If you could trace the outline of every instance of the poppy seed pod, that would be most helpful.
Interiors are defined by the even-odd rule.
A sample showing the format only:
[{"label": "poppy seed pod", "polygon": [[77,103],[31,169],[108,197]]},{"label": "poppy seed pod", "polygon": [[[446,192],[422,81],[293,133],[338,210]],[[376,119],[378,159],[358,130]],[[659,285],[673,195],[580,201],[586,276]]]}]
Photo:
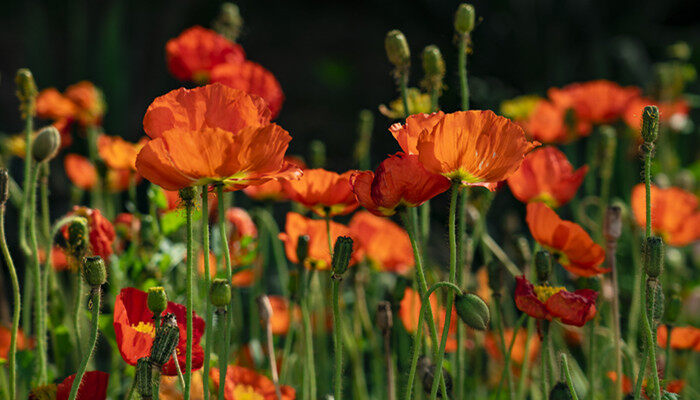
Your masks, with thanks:
[{"label": "poppy seed pod", "polygon": [[410,63],[410,50],[406,38],[402,32],[398,30],[393,30],[388,32],[385,39],[385,48],[389,61],[398,69],[405,69],[409,67]]},{"label": "poppy seed pod", "polygon": [[349,265],[353,250],[353,240],[349,237],[341,236],[336,239],[336,241],[333,252],[332,261],[331,265],[334,279],[342,279],[342,276],[346,271]]},{"label": "poppy seed pod", "polygon": [[296,252],[299,265],[303,265],[304,261],[308,256],[310,237],[307,235],[300,235],[298,238]]},{"label": "poppy seed pod", "polygon": [[165,323],[157,330],[151,349],[150,358],[150,363],[160,370],[164,364],[168,362],[179,341],[179,329],[177,325]]},{"label": "poppy seed pod", "polygon": [[487,264],[488,284],[491,289],[495,295],[498,294],[500,295],[500,292],[503,286],[503,282],[504,278],[503,273],[503,266],[501,262],[494,259]]},{"label": "poppy seed pod", "polygon": [[167,308],[168,298],[164,288],[159,286],[157,287],[152,287],[148,289],[147,302],[148,307],[150,311],[154,313],[154,315],[160,316],[165,309]]},{"label": "poppy seed pod", "polygon": [[0,171],[0,206],[4,206],[9,198],[9,175],[7,169],[3,168]]},{"label": "poppy seed pod", "polygon": [[53,126],[48,126],[43,128],[42,128],[32,142],[32,158],[39,163],[49,161],[55,157],[61,145],[61,139],[59,131]]},{"label": "poppy seed pod", "polygon": [[552,269],[552,263],[551,256],[549,252],[545,250],[541,250],[536,253],[535,258],[535,263],[538,282],[548,282]]},{"label": "poppy seed pod", "polygon": [[455,307],[458,314],[462,321],[470,327],[477,330],[485,331],[488,327],[490,319],[490,314],[488,306],[486,304],[479,296],[469,293],[470,294],[457,294],[455,301]]},{"label": "poppy seed pod", "polygon": [[190,207],[194,206],[194,202],[196,195],[196,191],[194,187],[185,187],[187,188],[180,189],[179,192],[180,199],[182,200],[184,206],[186,207]]},{"label": "poppy seed pod", "polygon": [[153,379],[152,375],[153,369],[147,357],[142,357],[137,362],[135,376],[137,392],[142,399],[148,399],[152,398],[153,388]]},{"label": "poppy seed pod", "polygon": [[604,221],[603,232],[605,237],[608,242],[614,242],[618,240],[621,235],[622,227],[622,210],[619,206],[616,205],[607,207],[605,216]]},{"label": "poppy seed pod", "polygon": [[76,258],[82,258],[82,256],[87,250],[89,246],[89,239],[88,235],[87,218],[80,217],[73,220],[68,227],[68,238],[67,240],[69,253]]},{"label": "poppy seed pod", "polygon": [[641,135],[645,143],[654,143],[658,136],[659,114],[658,108],[654,105],[649,105],[644,107],[642,114],[642,120]]},{"label": "poppy seed pod", "polygon": [[94,256],[92,257],[86,257],[83,259],[82,274],[84,280],[86,284],[92,287],[98,287],[106,282],[107,274],[105,264],[101,256]]},{"label": "poppy seed pod", "polygon": [[455,14],[454,27],[456,32],[463,35],[469,34],[474,28],[475,24],[475,9],[471,4],[463,3],[459,5],[459,6]]},{"label": "poppy seed pod", "polygon": [[560,381],[556,383],[550,392],[548,399],[551,400],[572,400],[573,398],[570,391],[568,387],[565,383]]},{"label": "poppy seed pod", "polygon": [[386,333],[390,332],[393,326],[393,315],[390,302],[386,301],[380,301],[377,307],[377,315],[376,317],[377,325],[382,332]]},{"label": "poppy seed pod", "polygon": [[430,45],[425,48],[423,52],[423,67],[425,74],[428,79],[434,79],[440,81],[443,79],[446,70],[444,60],[438,47],[434,45]]},{"label": "poppy seed pod", "polygon": [[644,267],[647,275],[652,278],[657,278],[663,272],[664,250],[663,240],[657,236],[652,236],[647,238],[646,239],[644,245]]},{"label": "poppy seed pod", "polygon": [[213,305],[218,308],[221,309],[225,308],[231,301],[231,288],[230,284],[227,280],[218,278],[212,281],[210,289],[210,299]]}]

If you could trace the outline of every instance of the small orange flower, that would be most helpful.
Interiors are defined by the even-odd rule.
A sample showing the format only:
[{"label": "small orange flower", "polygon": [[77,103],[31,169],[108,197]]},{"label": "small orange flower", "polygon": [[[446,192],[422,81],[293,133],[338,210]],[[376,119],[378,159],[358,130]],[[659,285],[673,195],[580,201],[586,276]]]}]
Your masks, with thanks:
[{"label": "small orange flower", "polygon": [[[700,353],[700,329],[690,326],[685,326],[683,327],[673,327],[671,330],[671,340],[670,342],[671,348],[679,350],[692,350]],[[665,348],[668,336],[668,328],[664,325],[659,325],[657,332],[657,342],[660,347]]]},{"label": "small orange flower", "polygon": [[389,129],[405,154],[418,154],[417,145],[420,134],[425,130],[430,131],[443,119],[445,115],[442,111],[429,114],[414,114],[406,118],[405,124],[395,123]]},{"label": "small orange flower", "polygon": [[490,111],[463,111],[444,115],[432,130],[423,130],[419,136],[416,147],[420,161],[428,171],[440,174],[454,181],[458,181],[465,185],[484,186],[492,190],[497,183],[506,179],[518,169],[525,155],[540,143],[528,142],[521,127],[506,118],[498,116]]},{"label": "small orange flower", "polygon": [[594,317],[596,313],[595,302],[599,293],[589,289],[581,289],[571,292],[562,287],[553,287],[545,284],[535,286],[523,276],[516,277],[515,299],[516,307],[533,318],[551,320],[557,318],[564,324],[572,325],[580,327]]},{"label": "small orange flower", "polygon": [[548,146],[535,150],[526,156],[520,168],[508,178],[508,184],[514,196],[524,203],[540,201],[552,207],[558,207],[564,205],[574,197],[588,170],[586,165],[575,171],[563,153],[553,146]]},{"label": "small orange flower", "polygon": [[386,216],[393,215],[398,207],[416,207],[433,197],[449,189],[450,183],[448,179],[441,175],[428,172],[419,161],[417,155],[408,155],[398,152],[382,162],[375,172],[369,171],[363,171],[354,173],[351,178],[352,190],[361,205],[374,214]]},{"label": "small orange flower", "polygon": [[211,83],[219,82],[235,89],[241,90],[247,93],[259,96],[266,101],[271,113],[273,119],[278,115],[284,100],[284,96],[281,86],[273,74],[262,66],[254,62],[247,60],[241,63],[230,63],[220,64],[214,68],[211,73]]},{"label": "small orange flower", "polygon": [[[285,252],[289,260],[294,263],[303,263],[306,268],[314,268],[320,270],[328,270],[331,265],[331,258],[326,227],[326,221],[319,219],[313,219],[307,218],[297,213],[289,212],[286,219],[285,232],[279,233],[279,239],[283,241],[285,245]],[[352,237],[352,233],[347,226],[330,221],[330,225],[331,245],[334,245],[337,237],[342,236]],[[304,261],[297,258],[297,245],[299,236],[309,235],[308,255]],[[352,265],[358,261],[361,255],[358,245],[354,245],[353,252],[350,263]]]},{"label": "small orange flower", "polygon": [[[4,326],[0,324],[0,360],[7,360],[9,352],[11,337],[11,330]],[[21,351],[30,349],[34,348],[34,340],[29,338],[24,335],[21,329],[19,329],[17,335],[17,351]]]},{"label": "small orange flower", "polygon": [[83,190],[91,190],[97,182],[97,171],[87,158],[77,154],[67,154],[64,160],[64,167],[67,175],[71,182],[77,187]]},{"label": "small orange flower", "polygon": [[605,251],[601,246],[595,243],[582,227],[575,223],[560,219],[556,213],[543,203],[537,202],[527,204],[527,214],[526,219],[529,229],[535,240],[552,253],[563,267],[572,273],[582,277],[589,277],[608,272],[610,269],[600,268],[605,258]]},{"label": "small orange flower", "polygon": [[136,171],[135,163],[137,155],[140,150],[146,143],[147,139],[143,138],[137,143],[130,143],[118,136],[109,136],[104,134],[99,136],[97,145],[99,154],[102,159],[108,167],[112,169]]},{"label": "small orange flower", "polygon": [[[404,290],[404,296],[400,303],[399,316],[406,331],[413,334],[417,331],[422,303],[420,294],[409,287]],[[438,333],[444,329],[446,312],[445,307],[438,307],[435,293],[433,293],[429,300]],[[450,327],[448,331],[448,337],[445,348],[445,352],[454,352],[456,349],[456,333],[458,316],[453,308],[452,313]],[[427,309],[422,317],[427,318]],[[424,321],[424,328],[426,326]]]},{"label": "small orange flower", "polygon": [[348,214],[358,207],[357,199],[353,193],[350,178],[355,171],[350,171],[340,174],[322,169],[307,169],[299,180],[282,181],[283,186],[290,199],[299,203],[310,209],[320,216],[331,216]]},{"label": "small orange flower", "polygon": [[273,311],[270,320],[273,334],[278,335],[284,335],[288,333],[292,320],[299,321],[301,318],[301,312],[299,306],[293,304],[293,308],[290,311],[290,302],[280,296],[274,295],[269,295],[268,298],[270,301]]},{"label": "small orange flower", "polygon": [[294,179],[302,173],[299,169],[285,162],[283,156],[292,137],[278,125],[269,123],[269,112],[263,100],[220,84],[214,84],[193,89],[178,89],[156,99],[149,107],[144,118],[144,129],[151,139],[138,154],[136,168],[142,176],[167,190],[178,190],[188,186],[221,183],[229,190],[238,190],[250,185],[257,185],[276,178]]},{"label": "small orange flower", "polygon": [[82,126],[95,125],[100,124],[106,108],[103,97],[102,92],[90,82],[86,81],[82,81],[70,86],[69,86],[63,94],[54,88],[49,88],[41,91],[38,96],[36,102],[37,115],[39,118],[50,119],[56,121],[78,121]]},{"label": "small orange flower", "polygon": [[55,88],[48,88],[41,91],[37,97],[36,102],[36,111],[39,118],[54,120],[72,119],[76,115],[78,107],[75,103],[62,94]]},{"label": "small orange flower", "polygon": [[[663,238],[668,245],[681,247],[700,239],[700,214],[698,198],[694,194],[675,187],[671,187],[667,189],[662,189],[651,185],[651,204],[652,230]],[[638,184],[633,188],[631,203],[636,222],[641,227],[646,226],[646,193],[644,184]]]},{"label": "small orange flower", "polygon": [[[673,102],[660,102],[645,98],[639,97],[632,100],[628,105],[624,113],[624,119],[628,126],[639,133],[641,126],[642,116],[642,112],[645,106],[650,105],[658,105],[660,122],[668,123],[674,130],[679,125],[684,126],[687,119],[689,111],[689,107],[688,102],[684,99],[677,100]],[[679,120],[680,124],[674,122]]]},{"label": "small orange flower", "polygon": [[616,83],[605,80],[596,80],[587,82],[571,84],[563,88],[550,88],[547,95],[555,105],[562,110],[573,109],[578,120],[586,124],[582,130],[584,132],[589,132],[592,124],[601,124],[613,122],[622,116],[629,103],[635,98],[640,96],[640,89],[636,87],[622,87]]},{"label": "small orange flower", "polygon": [[374,267],[381,271],[404,274],[412,270],[414,263],[412,248],[409,237],[406,231],[396,224],[388,219],[376,216],[366,211],[360,211],[353,216],[349,225],[354,237],[358,238],[359,243],[368,259]]},{"label": "small orange flower", "polygon": [[[229,365],[226,371],[224,394],[225,400],[277,400],[275,385],[270,379],[263,375],[259,374],[253,370],[236,365]],[[294,389],[285,385],[281,385],[281,400],[293,400],[297,397]],[[217,392],[220,384],[219,376],[220,372],[217,368],[212,368],[209,373],[209,377],[213,384],[211,389]]]},{"label": "small orange flower", "polygon": [[202,84],[208,83],[211,72],[215,66],[225,63],[242,63],[245,59],[245,54],[241,46],[230,41],[212,30],[198,26],[194,26],[182,32],[177,38],[171,39],[166,43],[166,57],[169,70],[177,79],[193,81]]},{"label": "small orange flower", "polygon": [[[527,329],[521,328],[516,334],[514,344],[510,356],[512,361],[518,365],[522,365],[525,359],[525,350],[527,343]],[[500,347],[500,338],[491,331],[485,337],[484,345],[487,352],[491,357],[497,360],[502,360],[503,358]],[[529,361],[532,362],[538,357],[540,346],[540,341],[535,333],[530,338],[529,344],[528,357]],[[506,347],[508,347],[513,339],[513,329],[506,329],[504,332]]]},{"label": "small orange flower", "polygon": [[[289,199],[287,194],[284,190],[283,183],[279,180],[274,179],[260,185],[254,186],[249,186],[243,189],[243,192],[249,197],[258,201],[281,201]],[[285,161],[290,164],[296,166],[300,169],[303,170],[307,168],[305,163],[301,160],[295,157],[290,156],[286,156]]]}]

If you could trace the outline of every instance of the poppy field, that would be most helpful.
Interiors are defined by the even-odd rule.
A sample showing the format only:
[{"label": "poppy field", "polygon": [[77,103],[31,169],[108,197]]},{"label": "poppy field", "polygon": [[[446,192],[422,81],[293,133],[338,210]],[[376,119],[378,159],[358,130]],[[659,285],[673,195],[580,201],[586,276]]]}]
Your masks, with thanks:
[{"label": "poppy field", "polygon": [[[455,4],[449,25],[430,28],[452,37],[452,47],[413,47],[403,31],[386,29],[383,59],[372,60],[396,89],[369,110],[345,110],[357,116],[355,131],[319,132],[307,146],[295,145],[295,132],[282,122],[289,100],[274,64],[262,63],[247,53],[240,33],[251,35],[236,4],[224,3],[211,22],[188,27],[158,45],[165,57],[156,74],[168,74],[177,84],[142,105],[138,135],[122,135],[105,129],[107,119],[118,119],[99,81],[81,80],[65,87],[45,86],[29,65],[0,80],[16,93],[14,116],[23,130],[0,135],[0,400],[182,399],[187,400],[361,400],[462,399],[555,400],[700,399],[700,130],[692,118],[700,103],[691,46],[684,42],[668,43],[668,50],[639,85],[624,84],[589,73],[590,78],[501,98],[498,107],[480,109],[484,80],[473,80],[470,62],[480,57],[473,44],[488,21],[472,3]],[[326,156],[342,134],[354,143],[341,162]],[[63,200],[69,201],[70,212],[56,211]]]}]

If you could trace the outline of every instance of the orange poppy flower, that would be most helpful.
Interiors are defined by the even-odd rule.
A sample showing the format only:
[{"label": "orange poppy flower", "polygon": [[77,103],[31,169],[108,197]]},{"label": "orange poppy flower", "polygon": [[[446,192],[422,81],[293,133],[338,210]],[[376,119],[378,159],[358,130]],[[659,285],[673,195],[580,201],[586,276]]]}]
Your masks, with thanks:
[{"label": "orange poppy flower", "polygon": [[241,63],[230,63],[220,64],[213,68],[210,79],[212,83],[219,82],[231,87],[263,98],[267,103],[273,119],[278,115],[284,100],[284,96],[281,86],[273,74],[262,66],[254,62],[247,60]]},{"label": "orange poppy flower", "polygon": [[[422,303],[419,293],[408,287],[404,290],[404,296],[400,303],[399,316],[406,331],[413,334],[417,331]],[[445,307],[438,307],[435,292],[430,297],[430,305],[438,332],[442,332],[444,328],[446,312]],[[453,308],[452,313],[450,327],[448,331],[448,337],[445,348],[447,353],[456,351],[456,333],[458,316]],[[427,317],[427,311],[424,315],[424,322]]]},{"label": "orange poppy flower", "polygon": [[[673,327],[671,331],[671,340],[670,342],[671,348],[679,350],[692,350],[700,352],[700,329],[690,326],[685,326],[683,327]],[[657,330],[657,342],[660,347],[665,348],[668,336],[668,328],[664,325],[660,325]]]},{"label": "orange poppy flower", "polygon": [[515,121],[522,126],[527,136],[533,139],[546,143],[567,143],[573,137],[569,133],[565,122],[564,111],[546,100],[538,100],[533,109],[525,119]]},{"label": "orange poppy flower", "polygon": [[388,219],[376,216],[366,211],[361,211],[353,215],[349,225],[354,237],[357,237],[366,257],[374,267],[381,271],[405,274],[413,269],[414,261],[412,247],[407,232],[398,225]]},{"label": "orange poppy flower", "polygon": [[[301,261],[306,268],[314,268],[320,270],[328,270],[331,265],[331,257],[328,242],[328,237],[326,227],[326,221],[319,219],[313,219],[307,218],[297,213],[289,212],[286,218],[285,232],[279,233],[279,239],[283,241],[285,245],[285,252],[289,260],[294,263],[301,263],[297,256],[297,245],[299,236],[308,235],[309,239],[307,259]],[[352,237],[352,233],[348,227],[344,225],[330,221],[331,246],[335,244],[337,237],[342,236]],[[350,264],[353,265],[361,258],[361,252],[356,243],[354,246]]]},{"label": "orange poppy flower", "polygon": [[137,171],[148,180],[168,190],[178,190],[188,186],[221,183],[229,190],[238,190],[250,185],[258,185],[275,178],[295,179],[301,174],[300,170],[284,161],[283,156],[292,137],[278,125],[269,123],[269,111],[262,99],[219,84],[214,84],[192,89],[178,89],[156,99],[149,107],[144,118],[144,129],[151,139],[138,154],[136,164]]},{"label": "orange poppy flower", "polygon": [[36,104],[37,115],[39,118],[50,119],[56,121],[78,121],[82,126],[95,125],[100,124],[106,108],[103,97],[102,92],[90,82],[86,81],[82,81],[68,87],[63,94],[54,88],[50,88],[42,90],[37,97]]},{"label": "orange poppy flower", "polygon": [[420,134],[425,130],[430,131],[443,119],[445,115],[442,111],[429,114],[414,114],[406,118],[405,124],[395,123],[389,129],[391,133],[405,154],[418,154],[417,145]]},{"label": "orange poppy flower", "polygon": [[166,57],[169,71],[177,78],[181,80],[187,80],[203,84],[208,83],[211,72],[215,66],[225,63],[242,63],[245,59],[245,54],[241,46],[230,41],[212,30],[198,26],[194,26],[182,32],[178,37],[169,40],[166,44]]},{"label": "orange poppy flower", "polygon": [[589,289],[580,289],[570,293],[564,287],[553,287],[546,284],[534,286],[523,276],[516,277],[515,299],[516,307],[533,318],[551,320],[557,318],[564,324],[582,326],[596,315],[595,302],[599,293]]},{"label": "orange poppy flower", "polygon": [[[169,376],[161,375],[160,379],[159,394],[159,398],[162,400],[184,400],[183,389],[180,384],[179,378],[174,376]],[[190,400],[204,400],[202,370],[192,371],[190,391]]]},{"label": "orange poppy flower", "polygon": [[354,173],[351,178],[352,189],[360,205],[376,215],[389,216],[396,213],[396,209],[403,206],[408,207],[415,207],[450,188],[450,181],[442,175],[432,173],[427,171],[420,162],[417,155],[408,155],[398,152],[382,162],[375,172],[369,171],[362,171]]},{"label": "orange poppy flower", "polygon": [[38,118],[54,120],[72,119],[76,115],[78,107],[75,103],[62,94],[55,88],[48,88],[41,91],[36,98],[36,110]]},{"label": "orange poppy flower", "polygon": [[592,124],[601,124],[613,122],[621,117],[630,102],[640,95],[640,89],[636,87],[622,87],[616,83],[605,80],[596,80],[587,82],[571,84],[563,88],[550,88],[547,95],[555,105],[562,110],[573,109],[577,118],[583,125],[582,132],[589,132]]},{"label": "orange poppy flower", "polygon": [[518,169],[525,155],[540,143],[528,142],[521,127],[506,118],[497,115],[490,111],[463,111],[444,115],[432,130],[423,130],[419,136],[416,146],[420,161],[428,171],[440,174],[454,181],[458,181],[465,185],[484,186],[492,190],[498,182],[505,180]]},{"label": "orange poppy flower", "polygon": [[[512,361],[518,365],[522,365],[525,359],[525,348],[527,344],[527,329],[521,328],[516,334],[514,344],[510,356]],[[499,361],[503,359],[500,346],[500,337],[493,332],[488,332],[485,338],[484,345],[489,356]],[[540,346],[540,341],[537,335],[533,334],[530,338],[528,353],[528,358],[531,363],[538,357]],[[504,332],[506,347],[508,347],[513,339],[513,329],[508,328]]]},{"label": "orange poppy flower", "polygon": [[[101,371],[87,371],[83,376],[78,389],[76,399],[106,400],[107,390],[109,379],[109,374]],[[76,377],[75,373],[64,380],[56,386],[56,400],[67,400],[69,399],[72,386]]]},{"label": "orange poppy flower", "polygon": [[[3,325],[0,325],[0,360],[7,360],[9,352],[11,337],[11,330]],[[34,340],[25,336],[20,328],[18,329],[17,338],[17,350],[20,351],[31,349],[33,349],[35,345]]]},{"label": "orange poppy flower", "polygon": [[[254,186],[249,186],[243,189],[243,192],[249,197],[258,201],[281,201],[289,199],[280,180],[273,179],[260,185]],[[303,170],[307,168],[305,163],[301,160],[295,157],[290,156],[286,156],[285,161],[292,165],[296,165],[299,169]]]},{"label": "orange poppy flower", "polygon": [[290,311],[290,302],[281,296],[273,295],[269,295],[268,298],[270,301],[273,311],[270,320],[273,334],[278,335],[284,335],[288,333],[292,320],[297,321],[301,320],[301,312],[299,306],[293,305]]},{"label": "orange poppy flower", "polygon": [[[680,394],[684,390],[685,382],[681,380],[674,380],[665,383],[666,387],[664,388],[666,392]],[[633,383],[631,379],[627,376],[623,374],[622,381],[622,390],[625,395],[632,393],[633,389]],[[611,380],[613,383],[617,382],[617,373],[614,371],[608,371],[606,374],[607,378]],[[647,382],[645,378],[642,383],[642,387],[646,392]],[[643,392],[644,398],[648,398],[647,394]]]},{"label": "orange poppy flower", "polygon": [[[116,236],[112,223],[102,215],[98,209],[91,209],[86,207],[74,206],[73,211],[68,215],[76,215],[86,218],[88,222],[90,249],[91,254],[102,257],[107,263],[113,252],[112,245]],[[66,226],[62,231],[66,239],[68,234]]]},{"label": "orange poppy flower", "polygon": [[526,220],[530,231],[536,241],[552,253],[561,265],[570,272],[582,277],[589,277],[608,272],[610,270],[599,267],[605,259],[605,251],[601,246],[595,243],[582,227],[575,223],[560,219],[556,213],[543,203],[537,202],[527,204],[527,211]]},{"label": "orange poppy flower", "polygon": [[104,134],[99,136],[97,145],[99,154],[102,159],[108,167],[112,169],[136,171],[135,163],[137,155],[140,150],[146,143],[147,139],[143,138],[137,143],[130,143],[118,136],[109,136]]},{"label": "orange poppy flower", "polygon": [[[225,400],[239,400],[243,399],[260,400],[277,400],[277,397],[274,383],[270,379],[263,375],[259,374],[253,370],[236,365],[229,365],[226,372],[224,395]],[[291,387],[282,384],[281,388],[281,400],[294,400],[296,397],[296,391]],[[212,382],[212,390],[217,391],[220,385],[218,368],[211,368],[209,377]]]},{"label": "orange poppy flower", "polygon": [[[650,105],[657,105],[659,112],[659,118],[662,123],[668,123],[674,129],[682,128],[685,124],[688,118],[689,108],[688,102],[684,99],[677,100],[673,102],[660,102],[645,98],[639,97],[634,99],[628,104],[623,117],[626,124],[636,132],[639,133],[641,128],[642,112],[645,106]],[[680,123],[674,122],[679,121]]]},{"label": "orange poppy flower", "polygon": [[299,180],[287,181],[282,182],[285,192],[289,195],[290,199],[299,203],[310,209],[320,216],[331,216],[348,214],[358,207],[358,202],[352,190],[350,178],[355,171],[350,171],[340,174],[322,169],[307,169]]},{"label": "orange poppy flower", "polygon": [[[651,202],[652,230],[664,239],[669,245],[681,247],[700,239],[700,212],[698,198],[694,194],[675,187],[663,189],[651,185]],[[638,184],[633,188],[631,203],[636,222],[641,227],[646,226],[646,193],[644,184]]]},{"label": "orange poppy flower", "polygon": [[67,154],[64,159],[64,167],[67,175],[71,182],[77,187],[83,190],[91,190],[97,182],[97,171],[87,158],[77,154]]},{"label": "orange poppy flower", "polygon": [[523,203],[541,201],[551,207],[558,207],[564,205],[574,197],[588,170],[586,165],[575,171],[564,154],[554,146],[548,146],[535,150],[526,156],[519,169],[508,178],[507,182],[514,196]]}]

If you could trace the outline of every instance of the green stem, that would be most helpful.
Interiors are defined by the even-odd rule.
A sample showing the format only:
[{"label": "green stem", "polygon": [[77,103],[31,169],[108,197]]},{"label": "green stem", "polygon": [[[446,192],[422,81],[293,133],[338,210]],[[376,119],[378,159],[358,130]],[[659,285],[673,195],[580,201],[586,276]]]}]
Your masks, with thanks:
[{"label": "green stem", "polygon": [[[304,345],[306,361],[307,374],[309,382],[309,386],[307,392],[311,400],[316,399],[316,378],[312,331],[309,310],[308,282],[307,281],[306,297],[305,295],[301,302],[301,309],[304,328]],[[307,272],[308,275],[313,273]]]},{"label": "green stem", "polygon": [[[530,319],[528,322],[527,332],[524,353],[523,363],[519,380],[518,384],[517,399],[525,399],[525,386],[526,380],[529,376],[530,366],[530,359],[529,355],[531,338],[534,333],[534,320]],[[514,335],[518,334],[514,331]]]},{"label": "green stem", "polygon": [[91,300],[92,310],[91,333],[88,351],[82,360],[75,378],[72,385],[70,393],[69,400],[75,400],[78,393],[78,389],[80,385],[90,359],[94,351],[97,340],[99,323],[99,318],[101,303],[101,286],[92,287],[92,302]]},{"label": "green stem", "polygon": [[[607,258],[607,264],[611,271],[611,280],[613,292],[611,303],[611,314],[615,356],[615,371],[618,377],[622,377],[622,343],[620,325],[619,298],[619,289],[616,257],[617,241],[608,241],[606,250]],[[615,383],[615,399],[621,400],[623,396],[622,379],[620,378]]]},{"label": "green stem", "polygon": [[332,287],[333,315],[334,333],[333,337],[334,343],[335,362],[334,367],[334,400],[340,400],[342,397],[342,377],[343,355],[343,348],[341,334],[342,324],[339,302],[339,286],[342,278],[333,276],[331,281]]},{"label": "green stem", "polygon": [[78,359],[82,359],[82,334],[80,324],[80,320],[81,310],[80,308],[83,295],[83,284],[82,279],[80,273],[74,274],[76,287],[75,288],[75,295],[74,299],[72,320],[73,324],[73,328],[75,332],[75,338],[76,350]]},{"label": "green stem", "polygon": [[24,176],[23,187],[22,202],[19,219],[19,237],[20,245],[26,257],[32,253],[27,242],[27,235],[26,231],[27,227],[27,207],[35,207],[30,203],[31,187],[32,155],[31,157],[33,141],[32,137],[33,129],[33,119],[32,114],[29,110],[28,106],[25,118],[25,127],[24,131],[25,139]]},{"label": "green stem", "polygon": [[261,213],[263,222],[267,228],[266,230],[268,233],[270,241],[272,245],[272,251],[279,278],[282,294],[287,300],[289,297],[289,267],[285,256],[282,241],[278,240],[279,228],[270,210],[264,209]]},{"label": "green stem", "polygon": [[549,394],[548,367],[548,351],[549,321],[542,321],[542,327],[543,335],[542,339],[541,348],[541,369],[540,374],[542,395],[545,399]]},{"label": "green stem", "polygon": [[[504,368],[508,387],[509,399],[514,400],[515,398],[515,388],[512,373],[510,366],[510,352],[506,348],[505,338],[500,301],[500,294],[497,293],[492,295],[493,302],[493,306],[497,328],[500,339],[501,351],[504,356]],[[517,331],[513,331],[513,338],[515,338]]]},{"label": "green stem", "polygon": [[419,207],[420,213],[420,233],[421,243],[423,247],[424,253],[427,249],[430,233],[430,215],[431,205],[429,200],[423,204]]},{"label": "green stem", "polygon": [[469,35],[465,34],[459,39],[458,58],[458,66],[461,94],[461,102],[462,110],[465,111],[469,109],[469,90],[467,76],[467,53],[468,49]]},{"label": "green stem", "polygon": [[330,222],[330,215],[327,213],[324,219],[325,219],[325,224],[326,228],[328,247],[330,256],[332,259],[333,251],[333,247],[331,235]]},{"label": "green stem", "polygon": [[646,214],[645,237],[648,238],[651,236],[651,172],[651,150],[649,149],[645,152],[644,163],[645,194],[645,210]]},{"label": "green stem", "polygon": [[595,357],[595,323],[596,319],[595,318],[589,322],[587,326],[588,346],[588,354],[587,377],[589,388],[587,394],[587,398],[592,400],[596,388],[595,371],[597,367]]},{"label": "green stem", "polygon": [[[450,259],[450,264],[449,283],[456,283],[456,258],[457,254],[456,233],[456,205],[459,192],[459,188],[460,182],[452,183],[451,196],[449,210],[449,219],[448,223],[449,233]],[[451,321],[452,309],[455,295],[448,294],[445,315],[445,320],[437,359],[436,361],[435,376],[440,377],[442,373],[444,354],[446,344],[449,333],[449,329]],[[434,379],[431,391],[431,400],[436,400],[437,394],[438,380]]]},{"label": "green stem", "polygon": [[[187,343],[186,346],[186,365],[184,375],[184,400],[189,400],[190,393],[192,370],[193,329],[193,311],[194,307],[193,290],[194,259],[195,259],[193,232],[193,199],[189,199],[185,201],[186,215],[187,241],[187,261],[186,284],[187,311],[186,318],[187,323],[186,332]],[[204,259],[208,259],[208,254],[206,254]]]},{"label": "green stem", "polygon": [[[204,280],[205,292],[204,296],[205,302],[205,312],[206,326],[211,327],[213,323],[213,306],[208,299],[210,287],[210,264],[209,253],[210,249],[209,238],[209,223],[208,200],[208,185],[203,185],[201,189],[202,211],[201,231],[202,241],[202,249],[204,256]],[[205,350],[202,377],[209,377],[210,362],[213,338],[211,329],[205,329]],[[204,400],[209,400],[210,396],[209,389],[209,378],[203,379],[203,386]]]},{"label": "green stem", "polygon": [[399,87],[405,114],[406,118],[411,115],[409,107],[408,92],[408,82],[409,76],[407,68],[405,71],[400,71],[398,79]]},{"label": "green stem", "polygon": [[[652,331],[653,321],[653,311],[649,312],[645,312],[642,317],[646,339],[646,356],[651,368],[651,382],[653,391],[650,397],[654,400],[661,400],[660,385],[656,360],[656,344],[654,339],[654,335]],[[647,283],[647,299],[651,300],[650,304],[646,305],[648,310],[654,310],[655,304],[655,291],[654,286],[651,285],[649,277]],[[638,379],[637,386],[641,385],[640,380],[643,380],[644,371],[640,370],[640,374],[637,379]],[[647,384],[647,390],[649,387]]]},{"label": "green stem", "polygon": [[[566,354],[562,353],[560,357],[561,357],[561,365],[562,371],[564,375],[566,383],[570,393],[572,400],[579,400],[575,390],[569,368]],[[622,380],[619,377],[618,381]],[[617,375],[620,377],[622,375]]]},{"label": "green stem", "polygon": [[[229,283],[232,281],[232,269],[228,243],[226,232],[225,205],[223,188],[223,184],[217,184],[218,212],[221,246],[224,256],[226,272],[226,278]],[[233,313],[228,312],[225,318],[225,327],[222,356],[219,361],[220,382],[226,382],[226,377],[228,366],[228,361],[230,342],[230,331]],[[219,384],[219,399],[224,399],[225,385]],[[229,303],[229,308],[232,306]]]},{"label": "green stem", "polygon": [[46,337],[45,332],[42,331],[43,312],[44,314],[42,295],[42,278],[40,265],[36,227],[36,216],[37,212],[36,207],[37,200],[36,185],[40,169],[40,165],[36,165],[32,172],[32,176],[30,182],[29,227],[29,243],[32,255],[32,266],[34,273],[35,297],[34,295],[35,317],[35,334],[37,343],[38,363],[38,384],[44,384],[47,380],[47,370]]},{"label": "green stem", "polygon": [[5,215],[6,207],[3,203],[0,207],[0,246],[10,275],[13,294],[13,306],[12,323],[10,345],[8,353],[9,363],[9,399],[15,399],[16,387],[16,357],[17,335],[19,325],[21,306],[20,289],[16,270],[10,253],[7,245],[5,231]]}]

